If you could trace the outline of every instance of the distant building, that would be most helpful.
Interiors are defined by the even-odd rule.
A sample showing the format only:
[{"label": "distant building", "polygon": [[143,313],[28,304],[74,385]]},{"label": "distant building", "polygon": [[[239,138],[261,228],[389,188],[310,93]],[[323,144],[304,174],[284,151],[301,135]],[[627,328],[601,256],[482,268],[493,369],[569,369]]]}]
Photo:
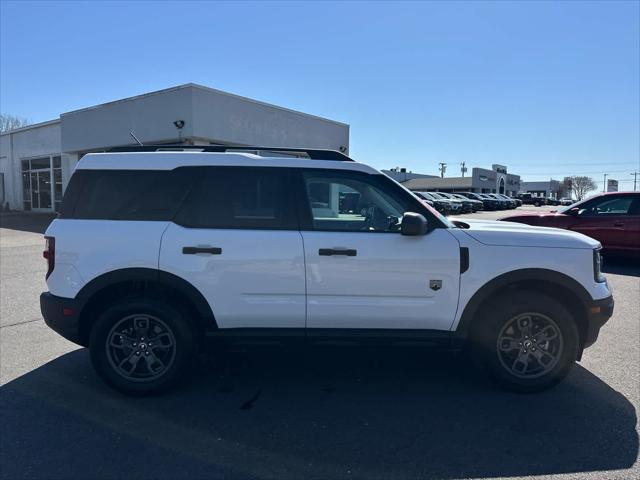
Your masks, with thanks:
[{"label": "distant building", "polygon": [[131,131],[145,144],[232,145],[254,145],[274,147],[302,147],[338,150],[348,154],[349,146],[349,125],[194,84],[187,84],[61,114],[58,119],[8,131],[0,135],[0,209],[8,204],[12,210],[58,211],[65,188],[78,160],[86,153],[103,151],[115,147],[135,144]]},{"label": "distant building", "polygon": [[512,196],[517,194],[521,189],[521,183],[520,176],[508,173],[506,166],[500,165],[493,165],[491,170],[477,167],[473,168],[470,176],[466,177],[441,177],[413,178],[401,183],[411,190],[434,190],[446,192],[465,191],[480,193],[502,193]]},{"label": "distant building", "polygon": [[409,171],[405,168],[398,167],[387,170],[382,170],[380,171],[400,183],[406,182],[407,180],[419,178],[439,178],[434,175],[420,174]]},{"label": "distant building", "polygon": [[521,191],[530,193],[534,196],[541,197],[545,197],[558,198],[561,187],[561,182],[557,180],[551,180],[553,179],[547,181],[523,182]]}]

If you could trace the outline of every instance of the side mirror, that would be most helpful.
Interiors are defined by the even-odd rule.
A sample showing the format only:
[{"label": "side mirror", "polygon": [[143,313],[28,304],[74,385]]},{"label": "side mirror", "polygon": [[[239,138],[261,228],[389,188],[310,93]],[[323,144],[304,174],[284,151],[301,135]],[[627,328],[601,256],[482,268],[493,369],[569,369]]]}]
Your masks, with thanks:
[{"label": "side mirror", "polygon": [[409,236],[415,236],[426,235],[428,228],[428,223],[426,219],[422,214],[411,212],[405,212],[402,218],[401,227],[401,234]]},{"label": "side mirror", "polygon": [[572,208],[566,213],[569,213],[569,215],[576,217],[579,215],[580,209],[581,208],[575,207],[573,208]]}]

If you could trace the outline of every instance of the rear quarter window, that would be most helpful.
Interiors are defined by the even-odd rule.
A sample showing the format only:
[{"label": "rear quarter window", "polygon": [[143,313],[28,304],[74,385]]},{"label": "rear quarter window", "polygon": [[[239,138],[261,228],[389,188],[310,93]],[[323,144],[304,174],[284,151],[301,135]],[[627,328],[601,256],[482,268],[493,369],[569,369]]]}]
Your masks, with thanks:
[{"label": "rear quarter window", "polygon": [[192,175],[188,168],[179,168],[171,171],[117,170],[77,170],[72,177],[64,197],[60,217],[78,219],[131,220],[164,221],[172,219],[192,183]]}]

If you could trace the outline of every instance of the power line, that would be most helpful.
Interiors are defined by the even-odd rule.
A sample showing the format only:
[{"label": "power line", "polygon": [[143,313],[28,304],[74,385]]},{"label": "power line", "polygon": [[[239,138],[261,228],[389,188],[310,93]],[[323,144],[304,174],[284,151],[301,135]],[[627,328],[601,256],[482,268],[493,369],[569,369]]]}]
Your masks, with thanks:
[{"label": "power line", "polygon": [[594,171],[590,171],[586,172],[582,171],[578,172],[565,170],[557,171],[552,173],[548,172],[517,172],[514,174],[521,175],[543,175],[547,176],[552,175],[560,175],[566,173],[570,173],[574,175],[578,174],[582,175],[587,174],[603,174],[604,172],[611,173],[623,173],[628,170],[610,170],[606,170]]},{"label": "power line", "polygon": [[[586,162],[535,162],[535,165],[546,166],[584,166]],[[610,166],[636,165],[637,165],[637,162],[630,161],[628,162],[598,162],[597,165]],[[513,165],[510,166],[513,168]]]}]

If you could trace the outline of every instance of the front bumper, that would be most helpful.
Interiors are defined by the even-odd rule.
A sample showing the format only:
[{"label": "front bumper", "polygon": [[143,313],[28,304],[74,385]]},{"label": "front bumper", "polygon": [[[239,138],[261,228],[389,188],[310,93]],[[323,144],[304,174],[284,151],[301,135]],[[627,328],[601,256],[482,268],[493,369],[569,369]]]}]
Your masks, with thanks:
[{"label": "front bumper", "polygon": [[45,322],[49,327],[68,340],[79,345],[86,346],[82,341],[80,333],[79,322],[80,313],[82,306],[81,302],[75,299],[64,298],[56,296],[48,292],[43,292],[40,297],[40,308]]},{"label": "front bumper", "polygon": [[593,302],[588,309],[587,322],[586,336],[584,340],[584,348],[591,346],[597,340],[600,330],[605,323],[610,319],[613,314],[614,306],[614,301],[611,295],[607,297]]}]

